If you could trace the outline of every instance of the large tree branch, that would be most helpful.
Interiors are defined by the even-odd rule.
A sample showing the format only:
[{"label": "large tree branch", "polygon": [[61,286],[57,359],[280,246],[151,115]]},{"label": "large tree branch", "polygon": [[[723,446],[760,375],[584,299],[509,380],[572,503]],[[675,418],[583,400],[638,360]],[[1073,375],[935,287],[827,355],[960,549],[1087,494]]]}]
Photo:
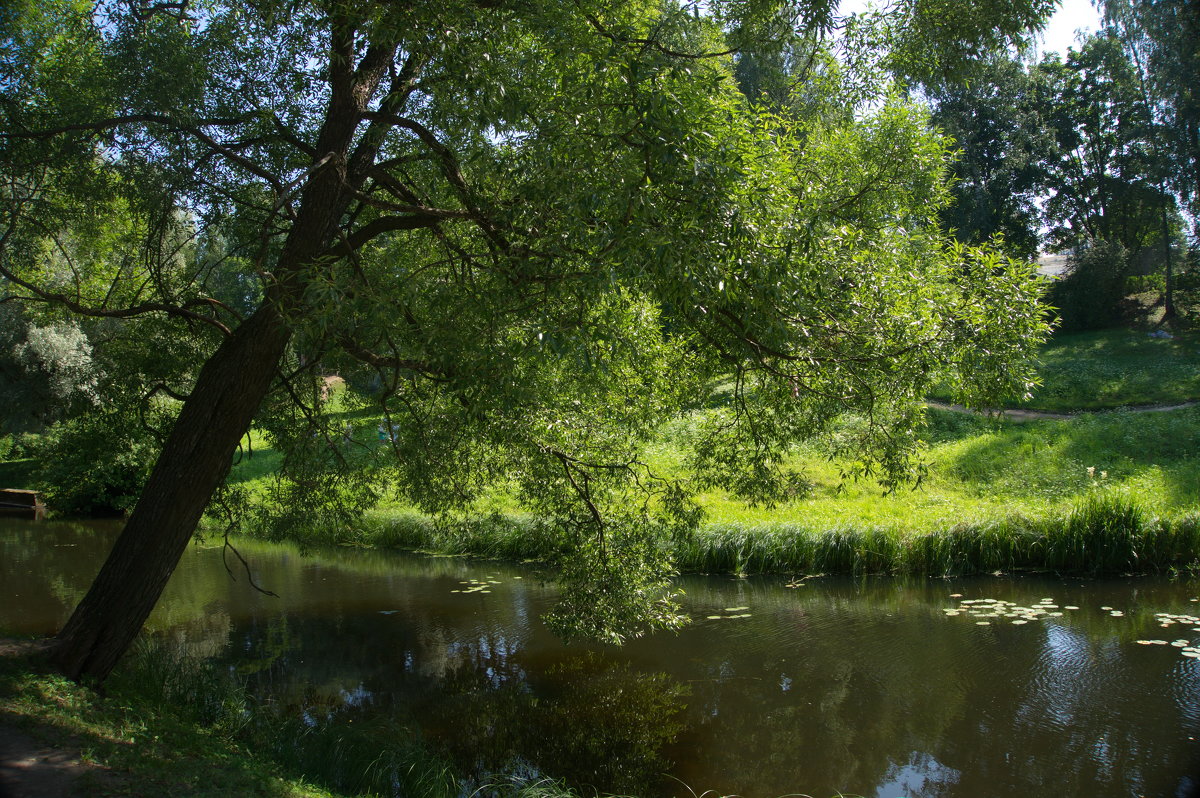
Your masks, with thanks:
[{"label": "large tree branch", "polygon": [[373,239],[390,232],[426,228],[435,226],[446,217],[433,214],[412,214],[401,216],[386,216],[375,219],[346,236],[328,251],[328,255],[341,258],[350,257]]},{"label": "large tree branch", "polygon": [[199,141],[212,151],[221,155],[246,170],[270,183],[280,194],[284,193],[284,181],[278,176],[237,152],[231,145],[223,144],[200,128],[208,126],[231,126],[248,122],[243,118],[220,118],[199,120],[193,125],[185,124],[169,116],[157,114],[136,114],[116,116],[84,123],[78,123],[32,131],[14,131],[0,132],[0,138],[48,139],[74,132],[86,132],[99,133],[132,124],[156,124],[175,132],[187,135]]},{"label": "large tree branch", "polygon": [[362,118],[374,121],[379,120],[410,131],[434,154],[440,164],[443,175],[458,195],[469,212],[469,217],[478,224],[494,245],[505,251],[509,251],[509,245],[496,225],[477,203],[474,194],[462,173],[456,157],[452,150],[441,142],[433,132],[416,120],[381,111],[365,112]]},{"label": "large tree branch", "polygon": [[399,370],[412,371],[435,379],[448,377],[447,372],[423,361],[401,358],[389,355],[381,355],[366,348],[349,336],[343,336],[338,339],[338,345],[352,357],[379,370]]},{"label": "large tree branch", "polygon": [[[392,125],[387,120],[373,120],[349,160],[349,178],[354,188],[360,188],[372,169],[381,147]],[[399,113],[417,86],[417,80],[427,60],[424,56],[417,53],[410,53],[400,70],[393,73],[388,91],[379,106],[381,112],[390,115]]]}]

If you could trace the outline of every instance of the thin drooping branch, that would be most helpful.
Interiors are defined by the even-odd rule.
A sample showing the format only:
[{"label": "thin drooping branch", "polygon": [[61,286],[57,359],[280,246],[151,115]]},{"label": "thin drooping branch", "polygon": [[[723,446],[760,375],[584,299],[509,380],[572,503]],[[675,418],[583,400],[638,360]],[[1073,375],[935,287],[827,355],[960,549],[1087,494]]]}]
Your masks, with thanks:
[{"label": "thin drooping branch", "polygon": [[54,292],[43,289],[11,272],[7,267],[0,265],[0,276],[32,293],[37,300],[59,304],[75,313],[95,318],[131,318],[152,313],[161,313],[207,324],[217,329],[225,336],[229,336],[232,332],[230,328],[218,320],[183,307],[157,302],[149,302],[122,308],[98,308],[88,306],[64,294]]},{"label": "thin drooping branch", "polygon": [[568,481],[578,497],[583,501],[595,523],[600,546],[600,556],[602,561],[607,560],[606,543],[606,527],[602,515],[592,499],[586,471],[578,471],[584,480],[582,486],[577,482],[573,473],[573,468],[578,470],[578,466],[573,466],[562,453],[554,452],[555,456],[560,462]]},{"label": "thin drooping branch", "polygon": [[470,217],[497,247],[506,252],[509,248],[508,244],[491,218],[483,212],[462,172],[457,159],[452,150],[440,141],[436,135],[424,125],[415,120],[382,111],[364,112],[363,118],[372,121],[383,121],[410,131],[436,156],[444,176],[469,212]]}]

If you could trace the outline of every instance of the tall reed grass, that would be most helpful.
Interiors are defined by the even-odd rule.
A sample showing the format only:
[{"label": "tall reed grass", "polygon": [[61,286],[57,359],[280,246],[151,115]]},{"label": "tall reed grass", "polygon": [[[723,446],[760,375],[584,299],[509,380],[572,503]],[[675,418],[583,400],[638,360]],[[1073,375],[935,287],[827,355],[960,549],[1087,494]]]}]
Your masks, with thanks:
[{"label": "tall reed grass", "polygon": [[[661,542],[682,572],[750,574],[908,574],[937,576],[1020,571],[1040,571],[1092,575],[1162,572],[1200,568],[1200,512],[1155,516],[1123,493],[1099,493],[1085,497],[1070,508],[1037,516],[1013,514],[915,530],[896,524],[864,525],[847,522],[823,528],[796,522],[769,523],[721,522],[705,524],[691,537]],[[460,523],[438,522],[413,514],[372,520],[361,532],[359,543],[498,559],[552,561],[563,553],[563,540],[548,527],[526,517],[491,516]]]},{"label": "tall reed grass", "polygon": [[[269,760],[288,776],[346,796],[419,796],[423,798],[459,798],[467,794],[493,798],[573,798],[577,795],[561,782],[541,777],[530,778],[515,774],[497,774],[479,783],[456,773],[449,761],[423,744],[418,732],[397,718],[355,718],[358,722],[308,718],[295,708],[279,708],[254,698],[234,671],[213,661],[188,656],[164,641],[143,637],[107,683],[109,695],[144,717],[160,717],[164,712],[192,727],[201,738],[219,737]],[[212,747],[201,740],[196,748]]]},{"label": "tall reed grass", "polygon": [[692,539],[674,547],[675,561],[683,571],[730,573],[895,573],[937,576],[1029,570],[1092,575],[1159,572],[1200,567],[1200,515],[1193,513],[1171,517],[1152,516],[1126,496],[1087,497],[1068,512],[1035,518],[1018,515],[979,521],[966,521],[917,533],[893,527],[856,527],[847,524],[824,530],[793,524],[758,528],[732,524],[713,525],[701,529]]}]

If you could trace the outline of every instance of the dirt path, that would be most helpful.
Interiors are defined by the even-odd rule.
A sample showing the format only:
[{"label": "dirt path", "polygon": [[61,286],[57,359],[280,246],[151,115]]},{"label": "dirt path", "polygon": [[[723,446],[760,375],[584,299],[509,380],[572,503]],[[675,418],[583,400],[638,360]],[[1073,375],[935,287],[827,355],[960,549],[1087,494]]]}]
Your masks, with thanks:
[{"label": "dirt path", "polygon": [[[19,720],[0,705],[0,798],[71,798],[109,793],[102,787],[112,781],[113,775],[106,768],[83,762],[78,746],[69,741],[62,744],[50,745],[19,725]],[[0,639],[0,657],[23,657],[40,650],[44,643],[36,641]]]},{"label": "dirt path", "polygon": [[5,714],[0,711],[0,798],[55,798],[84,795],[76,784],[82,776],[97,768],[82,761],[78,751],[70,748],[46,746],[27,734],[8,724]]},{"label": "dirt path", "polygon": [[[962,405],[945,403],[931,400],[925,402],[927,407],[945,411],[983,415],[995,415],[1015,421],[1029,421],[1043,419],[1068,420],[1083,415],[1111,411],[1118,408],[1111,408],[1092,410],[1081,410],[1069,413],[1018,409],[988,410],[973,410]],[[1143,413],[1166,412],[1195,406],[1200,404],[1197,400],[1174,404],[1146,405],[1119,408],[1128,412]]]}]

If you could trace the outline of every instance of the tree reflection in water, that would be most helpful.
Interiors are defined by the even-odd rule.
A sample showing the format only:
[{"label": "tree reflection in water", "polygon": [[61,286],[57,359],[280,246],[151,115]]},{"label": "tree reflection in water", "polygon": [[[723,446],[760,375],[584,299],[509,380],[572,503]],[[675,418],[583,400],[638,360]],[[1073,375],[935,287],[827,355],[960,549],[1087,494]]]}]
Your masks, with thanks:
[{"label": "tree reflection in water", "polygon": [[[1184,580],[1128,579],[1087,582],[1049,578],[942,580],[809,580],[803,588],[786,590],[781,579],[687,578],[682,583],[697,623],[680,633],[633,641],[624,648],[563,646],[536,620],[555,597],[533,572],[495,563],[333,549],[305,559],[294,547],[247,543],[257,579],[281,595],[267,598],[226,574],[217,549],[193,548],[172,580],[151,626],[178,648],[217,659],[217,666],[246,680],[250,695],[276,725],[300,730],[303,745],[289,752],[306,769],[337,740],[344,754],[330,767],[346,777],[345,788],[386,749],[427,744],[454,758],[458,771],[483,776],[512,769],[566,779],[579,788],[661,797],[679,795],[681,779],[696,791],[750,796],[860,794],[882,798],[1044,795],[1119,798],[1133,794],[1193,796],[1200,759],[1200,664],[1168,646],[1134,645],[1139,638],[1199,638],[1192,622],[1161,629],[1155,612],[1200,613],[1200,583]],[[92,576],[112,529],[49,523],[40,526],[0,525],[0,624],[28,634],[56,626]],[[1003,618],[946,617],[953,594],[1028,605],[1051,596],[1064,614],[1016,626]],[[495,587],[489,595],[463,595],[462,583],[485,578]],[[1100,608],[1109,605],[1123,609],[1118,618]]]}]

